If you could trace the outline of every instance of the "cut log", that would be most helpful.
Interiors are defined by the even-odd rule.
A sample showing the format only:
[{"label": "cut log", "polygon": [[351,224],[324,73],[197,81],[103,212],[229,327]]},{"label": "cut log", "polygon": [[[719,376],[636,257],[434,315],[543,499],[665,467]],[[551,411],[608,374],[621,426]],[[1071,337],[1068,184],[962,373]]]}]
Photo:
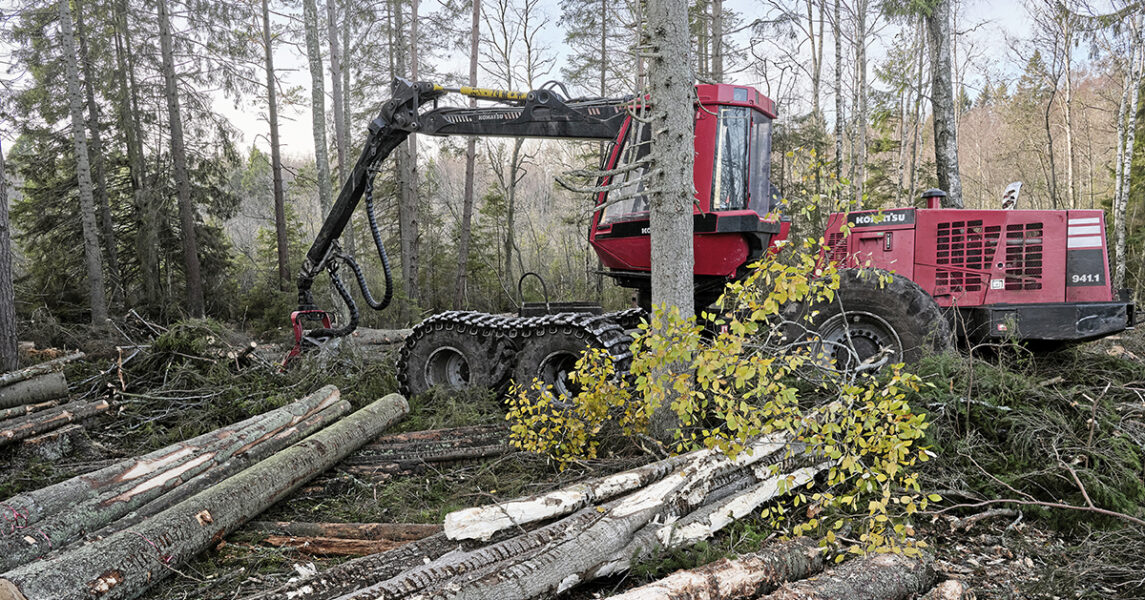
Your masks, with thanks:
[{"label": "cut log", "polygon": [[0,387],[7,386],[17,382],[26,380],[36,376],[52,372],[61,368],[68,363],[84,358],[83,352],[77,352],[72,354],[47,361],[19,370],[6,373],[0,375]]},{"label": "cut log", "polygon": [[760,600],[836,600],[842,598],[850,600],[907,600],[929,589],[935,581],[935,574],[929,557],[922,559],[913,559],[893,554],[882,554],[848,561],[816,578],[787,584]]},{"label": "cut log", "polygon": [[[459,543],[449,540],[442,532],[421,540],[415,541],[386,552],[366,556],[343,563],[316,575],[288,583],[276,589],[256,594],[245,600],[327,600],[393,577],[404,571],[433,561],[449,552],[459,548]],[[0,600],[5,600],[1,594]]]},{"label": "cut log", "polygon": [[665,578],[611,597],[611,600],[729,600],[736,598],[751,598],[773,591],[782,583],[807,577],[823,569],[823,554],[815,542],[807,538],[799,538],[791,541],[776,543],[764,548],[758,552],[739,557],[733,560],[723,559],[695,569],[678,571]]},{"label": "cut log", "polygon": [[[204,448],[216,448],[211,444],[224,444],[250,428],[259,434],[255,439],[271,439],[339,401],[338,390],[332,386],[328,386],[289,405],[142,456],[119,461],[107,467],[43,488],[18,495],[0,502],[0,507],[8,526],[0,528],[0,536],[14,527],[30,526],[49,516],[103,495],[117,496],[147,482],[167,471],[180,468],[188,462],[198,460],[197,454],[203,452]],[[237,454],[245,450],[241,445],[232,453]]]},{"label": "cut log", "polygon": [[363,556],[388,551],[401,546],[409,542],[383,539],[372,540],[368,539],[336,538],[328,537],[304,537],[272,535],[265,538],[263,542],[269,545],[279,547],[290,547],[301,553],[317,556]]},{"label": "cut log", "polygon": [[247,451],[216,467],[208,470],[184,484],[148,503],[101,529],[85,535],[86,541],[96,541],[128,528],[177,504],[196,494],[213,486],[237,473],[312,434],[350,412],[351,408],[349,402],[342,400],[308,417],[296,425],[286,428],[267,440],[252,447]]},{"label": "cut log", "polygon": [[[21,529],[20,535],[0,540],[0,572],[11,569],[75,541],[81,532],[95,530],[109,525],[115,531],[124,530],[132,521],[122,519],[134,510],[153,504],[147,512],[154,514],[175,504],[176,499],[187,497],[208,488],[226,477],[212,472],[224,468],[232,474],[303,438],[288,412],[275,413],[268,426],[259,427],[257,423],[214,442],[192,449],[188,459],[155,471],[129,483],[109,486],[101,493]],[[306,421],[306,430],[313,430],[349,412],[349,403],[340,401]],[[181,495],[164,498],[167,493],[181,488]]]},{"label": "cut log", "polygon": [[0,409],[0,422],[7,420],[21,417],[59,405],[60,400],[56,399],[45,402],[12,407],[10,408]]},{"label": "cut log", "polygon": [[421,474],[431,470],[446,468],[482,460],[488,458],[506,455],[514,451],[506,442],[505,444],[446,450],[433,454],[404,456],[399,460],[395,460],[393,456],[381,457],[361,456],[351,457],[344,461],[342,470],[360,476],[383,480],[395,477]]},{"label": "cut log", "polygon": [[441,532],[443,527],[433,524],[391,523],[318,523],[296,522],[260,522],[250,522],[246,527],[248,530],[303,537],[321,537],[368,540],[410,541],[422,539]]},{"label": "cut log", "polygon": [[96,401],[77,401],[0,423],[0,446],[26,439],[44,432],[59,428],[70,423],[78,422],[109,410],[110,406],[106,400]]},{"label": "cut log", "polygon": [[276,502],[369,440],[408,412],[408,404],[400,395],[391,394],[291,447],[221,483],[139,524],[131,530],[118,533],[103,540],[70,550],[55,558],[16,568],[0,577],[18,590],[17,600],[76,600],[90,598],[95,595],[108,600],[137,597],[149,587],[172,572],[172,566],[188,560]]},{"label": "cut log", "polygon": [[64,397],[68,392],[67,382],[62,372],[53,371],[41,374],[0,387],[0,408],[8,408],[28,404],[33,404]]},{"label": "cut log", "polygon": [[19,452],[21,456],[30,456],[39,460],[55,462],[72,453],[81,440],[85,430],[82,425],[73,423],[52,431],[23,440]]},{"label": "cut log", "polygon": [[691,459],[691,455],[681,455],[615,474],[571,485],[555,491],[503,503],[460,510],[447,514],[444,520],[446,535],[452,539],[488,539],[497,531],[527,523],[531,523],[572,513],[592,503],[606,501],[664,478],[674,472]]}]

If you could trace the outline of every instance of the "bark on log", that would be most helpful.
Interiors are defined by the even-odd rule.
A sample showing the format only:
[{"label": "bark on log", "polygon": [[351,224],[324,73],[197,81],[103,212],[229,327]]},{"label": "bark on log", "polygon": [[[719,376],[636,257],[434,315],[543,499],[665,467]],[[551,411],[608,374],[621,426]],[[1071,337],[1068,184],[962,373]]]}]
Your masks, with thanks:
[{"label": "bark on log", "polygon": [[723,559],[695,569],[678,571],[662,579],[608,598],[615,600],[729,600],[736,598],[751,598],[773,591],[783,582],[802,579],[822,570],[824,562],[822,553],[815,542],[806,537],[770,545],[757,552],[739,557],[733,560]]},{"label": "bark on log", "polygon": [[332,386],[328,386],[291,404],[177,444],[171,445],[139,457],[126,459],[92,472],[43,488],[18,495],[0,502],[0,508],[6,521],[0,535],[16,526],[29,526],[46,517],[106,493],[117,495],[148,481],[164,470],[177,469],[189,461],[196,460],[195,454],[213,443],[223,443],[252,426],[257,428],[259,423],[265,423],[268,428],[262,437],[269,439],[286,431],[292,426],[339,401],[338,390]]},{"label": "bark on log", "polygon": [[7,420],[21,417],[59,405],[60,401],[57,399],[45,402],[33,404],[29,404],[0,410],[0,422]]},{"label": "bark on log", "polygon": [[365,446],[353,455],[354,457],[367,456],[399,456],[422,453],[430,451],[489,445],[506,442],[510,431],[506,424],[483,425],[420,431],[397,434],[380,437]]},{"label": "bark on log", "polygon": [[67,382],[62,372],[53,371],[18,381],[0,388],[0,408],[8,408],[28,404],[33,404],[64,397],[68,392]]},{"label": "bark on log", "polygon": [[331,466],[407,413],[409,404],[400,395],[391,394],[318,433],[227,480],[141,523],[133,529],[67,552],[56,558],[17,568],[1,576],[18,590],[17,600],[57,600],[86,599],[94,595],[108,600],[136,597],[171,572],[171,566],[188,560],[291,492],[315,475]]},{"label": "bark on log", "polygon": [[259,593],[245,600],[327,600],[390,578],[406,570],[428,563],[460,547],[460,543],[449,540],[442,532],[424,539],[410,543],[393,550],[348,561],[316,575],[286,584],[274,590]]},{"label": "bark on log", "polygon": [[26,439],[44,432],[59,428],[67,424],[89,418],[108,410],[110,406],[106,400],[90,401],[75,401],[58,407],[0,423],[0,446]]},{"label": "bark on log", "polygon": [[[149,510],[153,514],[172,505],[175,498],[163,498],[173,490],[186,487],[180,497],[186,497],[201,491],[220,480],[220,476],[211,473],[230,461],[226,469],[233,473],[274,453],[303,437],[292,421],[303,417],[292,417],[289,412],[274,414],[265,428],[256,423],[216,442],[197,448],[190,447],[189,460],[181,461],[178,465],[159,470],[126,485],[110,485],[98,495],[76,503],[21,530],[20,535],[0,540],[0,572],[9,570],[71,543],[84,531],[91,531],[110,525],[117,532],[128,526],[120,519],[135,510],[154,502],[155,506]],[[340,417],[349,412],[349,403],[340,401],[307,421],[307,430],[315,429]]]},{"label": "bark on log", "polygon": [[55,430],[23,440],[18,452],[22,456],[31,456],[44,461],[57,461],[73,452],[85,430],[81,424],[70,424]]},{"label": "bark on log", "polygon": [[[472,552],[450,554],[430,564],[403,573],[396,577],[345,596],[344,600],[401,598],[424,590],[423,598],[502,600],[535,598],[561,592],[583,581],[626,568],[634,556],[632,551],[651,552],[655,545],[644,543],[633,545],[634,540],[658,540],[669,528],[663,524],[702,507],[714,481],[744,470],[785,448],[783,437],[764,437],[751,444],[755,452],[742,454],[734,460],[713,451],[700,451],[689,454],[690,460],[679,470],[650,485],[601,506],[591,506],[546,527]],[[651,538],[640,534],[651,531]]]},{"label": "bark on log", "polygon": [[76,353],[54,359],[33,365],[23,369],[6,373],[0,375],[0,387],[7,386],[17,382],[26,380],[36,376],[52,372],[61,368],[68,363],[84,358],[83,352],[76,352]]},{"label": "bark on log", "polygon": [[816,578],[787,584],[775,592],[759,600],[836,600],[844,597],[850,600],[907,600],[929,589],[935,581],[935,575],[930,558],[913,559],[893,554],[883,554],[848,561]]},{"label": "bark on log", "polygon": [[95,541],[132,527],[143,520],[161,512],[265,459],[284,448],[312,434],[350,412],[351,408],[349,402],[342,400],[310,416],[301,422],[285,429],[265,442],[256,445],[241,455],[211,469],[110,524],[106,527],[85,536],[86,541]]},{"label": "bark on log", "polygon": [[296,522],[268,522],[261,521],[248,523],[247,530],[291,536],[308,537],[320,537],[369,540],[412,541],[419,540],[441,532],[443,527],[434,524],[392,523],[318,523]]},{"label": "bark on log", "polygon": [[264,539],[263,543],[277,547],[290,547],[301,553],[316,556],[363,556],[388,551],[409,543],[405,541],[378,539],[364,539],[321,537],[308,537],[271,535]]}]

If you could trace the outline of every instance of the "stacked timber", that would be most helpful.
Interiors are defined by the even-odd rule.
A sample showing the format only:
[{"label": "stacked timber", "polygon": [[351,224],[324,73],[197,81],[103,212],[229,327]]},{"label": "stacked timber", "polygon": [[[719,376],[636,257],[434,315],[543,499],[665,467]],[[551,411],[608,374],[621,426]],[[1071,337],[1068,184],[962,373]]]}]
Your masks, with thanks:
[{"label": "stacked timber", "polygon": [[[750,444],[748,450],[733,459],[714,451],[702,450],[527,498],[450,513],[445,519],[443,537],[433,536],[392,551],[355,560],[257,597],[261,600],[305,600],[384,598],[472,598],[531,599],[559,593],[582,582],[627,570],[631,562],[663,549],[683,547],[702,540],[782,494],[810,483],[831,464],[792,446],[784,436],[762,436]],[[486,544],[472,546],[478,539]]]},{"label": "stacked timber", "polygon": [[340,470],[359,476],[382,480],[394,477],[414,475],[507,454],[513,451],[508,440],[509,430],[507,424],[493,424],[422,431],[385,436],[363,447],[341,463]]},{"label": "stacked timber", "polygon": [[349,408],[335,387],[329,386],[294,403],[209,434],[39,490],[9,499],[0,505],[8,514],[0,557],[5,571],[0,576],[0,600],[22,600],[99,598],[135,598],[172,571],[174,567],[198,554],[376,436],[409,411],[404,398],[394,393],[339,421]]},{"label": "stacked timber", "polygon": [[[0,446],[30,439],[84,420],[109,410],[110,406],[105,400],[69,402],[61,405],[68,392],[68,386],[65,376],[60,370],[65,364],[83,358],[83,353],[76,353],[22,369],[0,375]],[[70,432],[78,431],[78,427],[71,427]]]}]

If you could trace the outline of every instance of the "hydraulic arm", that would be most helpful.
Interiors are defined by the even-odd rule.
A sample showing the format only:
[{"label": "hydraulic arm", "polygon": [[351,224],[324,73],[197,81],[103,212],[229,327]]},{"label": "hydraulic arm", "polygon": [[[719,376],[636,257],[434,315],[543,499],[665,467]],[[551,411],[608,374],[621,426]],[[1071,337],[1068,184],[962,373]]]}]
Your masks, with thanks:
[{"label": "hydraulic arm", "polygon": [[[632,98],[594,98],[567,100],[552,89],[539,89],[527,93],[464,87],[448,88],[426,82],[412,83],[399,78],[392,83],[392,96],[369,126],[369,132],[362,152],[307,254],[298,276],[299,311],[292,316],[297,337],[302,335],[298,318],[325,316],[314,304],[311,289],[314,278],[323,270],[329,271],[336,290],[350,308],[351,318],[345,326],[333,330],[325,319],[321,328],[310,331],[307,337],[312,341],[347,335],[357,327],[358,315],[356,305],[337,274],[339,262],[352,268],[367,303],[376,310],[384,309],[392,295],[392,278],[373,210],[372,181],[381,163],[413,133],[442,136],[520,137],[601,140],[614,140],[623,126]],[[373,299],[361,270],[353,258],[342,252],[337,242],[362,198],[366,200],[371,232],[385,271],[386,288],[380,302]],[[501,103],[495,106],[465,107],[436,107],[437,100],[449,93]],[[433,108],[423,111],[426,103],[433,103]]]}]

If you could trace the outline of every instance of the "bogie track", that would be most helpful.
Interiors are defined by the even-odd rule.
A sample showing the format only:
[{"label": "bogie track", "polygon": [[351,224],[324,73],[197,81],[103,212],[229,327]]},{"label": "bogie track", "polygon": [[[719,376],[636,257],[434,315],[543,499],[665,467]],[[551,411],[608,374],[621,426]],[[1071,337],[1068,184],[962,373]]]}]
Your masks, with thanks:
[{"label": "bogie track", "polygon": [[415,327],[399,352],[398,377],[401,391],[409,396],[421,394],[438,385],[454,388],[487,387],[500,394],[506,390],[511,377],[524,385],[536,377],[555,388],[563,395],[574,392],[567,380],[567,373],[582,351],[589,347],[602,348],[608,352],[618,373],[626,373],[632,357],[629,348],[632,338],[629,333],[646,313],[641,309],[636,308],[602,315],[569,312],[530,317],[499,315],[470,311],[449,311],[433,315]]}]

